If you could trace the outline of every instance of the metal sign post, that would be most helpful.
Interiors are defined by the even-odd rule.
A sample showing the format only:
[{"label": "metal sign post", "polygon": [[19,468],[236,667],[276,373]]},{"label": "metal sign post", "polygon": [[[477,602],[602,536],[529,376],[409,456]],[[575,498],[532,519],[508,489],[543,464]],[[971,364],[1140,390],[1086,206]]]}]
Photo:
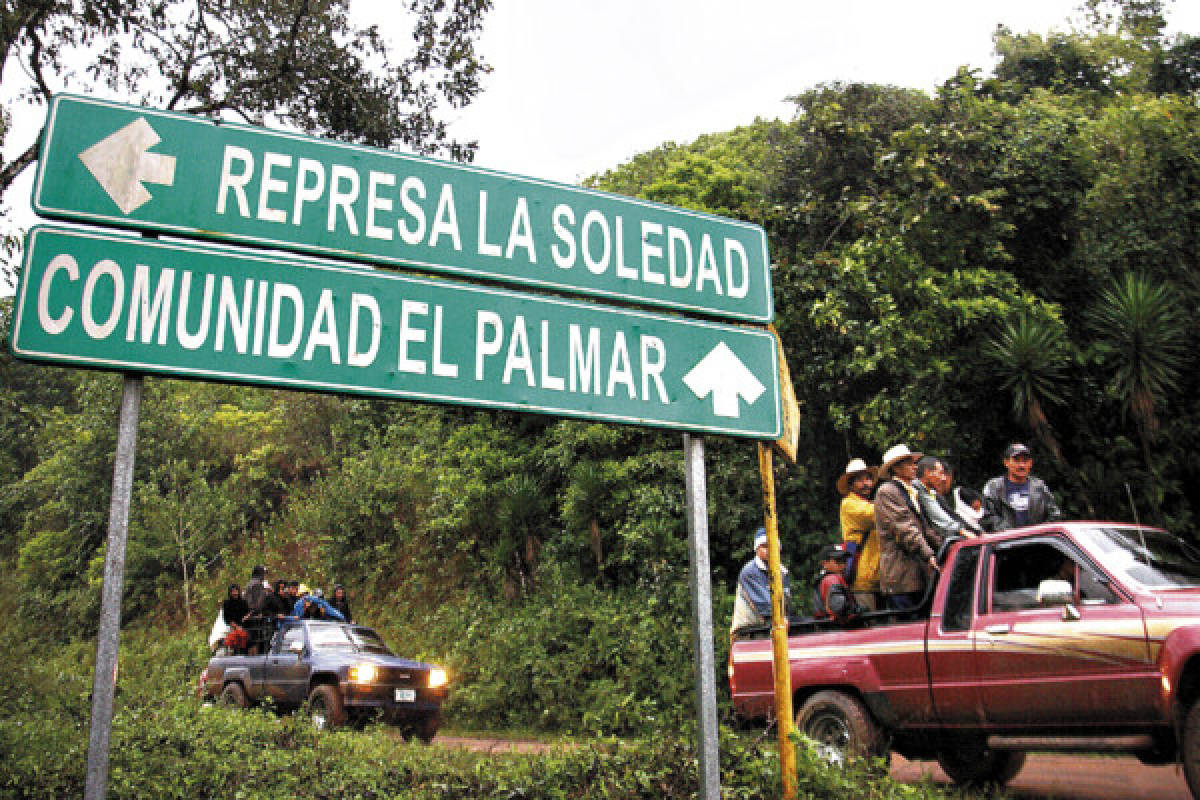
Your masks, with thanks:
[{"label": "metal sign post", "polygon": [[720,800],[720,784],[711,591],[711,572],[709,556],[705,465],[703,438],[685,434],[683,438],[685,455],[686,495],[689,541],[689,576],[692,612],[692,632],[695,645],[694,656],[697,714],[699,722],[698,743],[699,798],[703,800]]},{"label": "metal sign post", "polygon": [[791,689],[788,643],[788,624],[784,602],[780,546],[777,521],[771,447],[770,443],[760,442],[758,447],[763,496],[764,516],[768,539],[768,559],[772,604],[772,621],[771,632],[777,725],[784,800],[795,798],[797,788],[795,751],[790,736],[794,729],[794,716]]},{"label": "metal sign post", "polygon": [[125,558],[138,426],[143,389],[142,377],[127,373],[124,379],[113,478],[96,660],[93,683],[93,693],[84,800],[100,800],[105,796],[108,774],[109,748],[118,658],[118,647]]}]

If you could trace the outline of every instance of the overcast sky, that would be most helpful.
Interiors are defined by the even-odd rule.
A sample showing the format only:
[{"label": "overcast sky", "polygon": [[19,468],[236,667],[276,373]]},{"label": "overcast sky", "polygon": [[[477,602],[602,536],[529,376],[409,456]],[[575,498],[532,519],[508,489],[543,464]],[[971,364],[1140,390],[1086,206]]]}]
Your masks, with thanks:
[{"label": "overcast sky", "polygon": [[[762,118],[791,118],[792,107],[785,98],[820,83],[838,80],[885,83],[933,91],[962,64],[988,69],[993,65],[992,34],[999,23],[1019,32],[1068,31],[1081,0],[914,0],[903,4],[890,0],[738,0],[608,0],[588,3],[563,0],[499,0],[488,18],[480,49],[494,68],[478,101],[455,116],[455,134],[480,141],[477,165],[570,183],[613,167],[665,141],[689,142],[704,133],[726,130]],[[1200,1],[1168,2],[1167,18],[1172,30],[1200,34]],[[396,45],[407,45],[408,31],[395,32]]]},{"label": "overcast sky", "polygon": [[[670,139],[680,143],[762,118],[790,118],[792,108],[784,98],[826,81],[866,81],[932,90],[963,64],[988,70],[993,65],[992,34],[999,23],[1019,32],[1068,30],[1081,0],[1005,0],[993,3],[976,0],[845,0],[819,3],[814,0],[592,0],[499,0],[487,19],[480,49],[494,69],[477,101],[465,111],[445,110],[456,136],[481,142],[476,164],[508,172],[571,183],[613,167]],[[352,9],[362,24],[378,23],[399,51],[412,45],[407,18],[395,14],[396,0],[352,0]],[[1200,34],[1200,1],[1181,0],[1167,6],[1171,31]],[[44,119],[44,112],[15,113],[8,155],[31,142]],[[33,169],[5,198],[18,227],[36,222],[28,208]]]}]

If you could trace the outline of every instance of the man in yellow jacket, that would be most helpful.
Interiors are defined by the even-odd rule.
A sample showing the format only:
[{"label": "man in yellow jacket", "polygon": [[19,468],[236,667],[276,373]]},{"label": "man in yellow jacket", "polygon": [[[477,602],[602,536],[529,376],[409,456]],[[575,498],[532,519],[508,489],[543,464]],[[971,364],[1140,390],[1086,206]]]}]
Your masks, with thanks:
[{"label": "man in yellow jacket", "polygon": [[842,538],[847,550],[851,552],[854,563],[854,578],[851,586],[857,605],[867,610],[879,610],[879,600],[880,542],[875,530],[874,506],[870,498],[877,477],[878,467],[868,466],[860,457],[849,462],[837,483],[838,492],[843,496],[840,507],[840,518]]}]

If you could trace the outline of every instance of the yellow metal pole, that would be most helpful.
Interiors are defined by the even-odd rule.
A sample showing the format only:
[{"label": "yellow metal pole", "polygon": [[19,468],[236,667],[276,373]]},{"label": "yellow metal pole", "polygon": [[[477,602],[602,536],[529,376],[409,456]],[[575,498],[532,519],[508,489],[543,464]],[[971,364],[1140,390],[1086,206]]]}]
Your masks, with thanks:
[{"label": "yellow metal pole", "polygon": [[794,721],[788,648],[788,622],[785,614],[780,545],[777,521],[771,447],[769,443],[759,442],[758,447],[760,472],[762,485],[765,526],[768,539],[768,562],[773,610],[771,631],[777,725],[784,800],[794,800],[797,791],[795,750],[790,735],[794,728]]}]

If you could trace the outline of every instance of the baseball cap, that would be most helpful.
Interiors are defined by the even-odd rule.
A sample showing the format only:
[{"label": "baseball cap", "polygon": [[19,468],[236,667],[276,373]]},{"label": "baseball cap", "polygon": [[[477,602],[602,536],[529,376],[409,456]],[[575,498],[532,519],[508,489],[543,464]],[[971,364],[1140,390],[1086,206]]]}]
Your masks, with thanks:
[{"label": "baseball cap", "polygon": [[820,561],[833,560],[841,560],[850,558],[850,554],[841,544],[832,544],[824,547],[820,554]]},{"label": "baseball cap", "polygon": [[1010,444],[1006,449],[1004,455],[1005,459],[1011,458],[1017,455],[1026,455],[1033,456],[1027,445],[1018,442]]},{"label": "baseball cap", "polygon": [[768,539],[765,527],[759,527],[756,532],[754,542],[754,548],[756,549],[760,546],[767,543]]}]

